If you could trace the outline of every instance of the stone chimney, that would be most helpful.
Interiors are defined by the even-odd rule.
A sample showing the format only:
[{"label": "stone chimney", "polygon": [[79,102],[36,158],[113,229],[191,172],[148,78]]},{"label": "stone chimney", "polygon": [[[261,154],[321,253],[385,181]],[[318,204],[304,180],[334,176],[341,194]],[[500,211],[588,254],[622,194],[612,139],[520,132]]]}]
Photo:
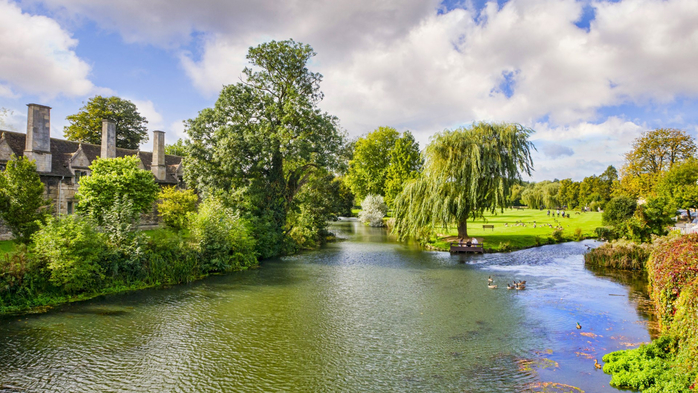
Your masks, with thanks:
[{"label": "stone chimney", "polygon": [[24,156],[31,160],[35,161],[38,172],[51,172],[52,168],[52,155],[50,151],[50,107],[36,104],[27,104],[28,108],[27,132]]},{"label": "stone chimney", "polygon": [[116,158],[116,134],[115,123],[106,119],[102,119],[102,129],[101,158]]},{"label": "stone chimney", "polygon": [[153,146],[152,159],[151,170],[155,177],[159,180],[165,180],[166,176],[165,153],[165,131],[153,131]]}]

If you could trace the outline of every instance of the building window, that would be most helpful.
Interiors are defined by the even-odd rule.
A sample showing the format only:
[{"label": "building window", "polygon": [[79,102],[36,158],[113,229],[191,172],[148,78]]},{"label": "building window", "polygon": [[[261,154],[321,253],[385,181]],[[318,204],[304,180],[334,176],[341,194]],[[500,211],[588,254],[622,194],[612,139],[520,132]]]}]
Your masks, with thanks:
[{"label": "building window", "polygon": [[86,171],[75,170],[74,180],[74,184],[78,184],[80,178],[83,177],[88,176],[88,172]]},{"label": "building window", "polygon": [[6,163],[0,163],[0,171],[4,171],[6,168]]},{"label": "building window", "polygon": [[67,204],[67,214],[73,214],[73,201],[68,201]]}]

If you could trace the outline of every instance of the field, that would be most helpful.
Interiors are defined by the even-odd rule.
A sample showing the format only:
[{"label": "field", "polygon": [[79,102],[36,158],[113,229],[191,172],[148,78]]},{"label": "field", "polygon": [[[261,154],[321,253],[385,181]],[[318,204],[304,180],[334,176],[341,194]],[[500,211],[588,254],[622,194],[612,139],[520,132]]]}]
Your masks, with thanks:
[{"label": "field", "polygon": [[[526,248],[538,245],[595,237],[593,230],[601,225],[601,213],[595,212],[583,213],[571,212],[571,218],[553,217],[553,210],[551,216],[547,216],[547,210],[519,209],[508,209],[493,215],[487,215],[485,220],[468,221],[468,236],[484,239],[484,248],[491,251],[507,251]],[[457,241],[457,231],[455,227],[450,227],[446,230],[437,231],[438,237],[429,243],[434,248],[442,250],[448,250],[450,241]],[[553,239],[553,231],[558,225],[562,226],[562,238]],[[483,229],[482,225],[494,225],[494,229]],[[517,226],[516,223],[524,223],[526,226]],[[575,233],[578,227],[580,231],[579,236]],[[552,224],[552,229],[546,224]],[[536,228],[533,227],[535,221]]]}]

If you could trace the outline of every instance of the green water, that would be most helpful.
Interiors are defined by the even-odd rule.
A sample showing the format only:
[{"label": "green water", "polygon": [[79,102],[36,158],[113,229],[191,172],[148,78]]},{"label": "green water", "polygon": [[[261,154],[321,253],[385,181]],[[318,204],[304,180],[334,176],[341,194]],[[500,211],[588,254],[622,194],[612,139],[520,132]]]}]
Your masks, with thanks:
[{"label": "green water", "polygon": [[[610,377],[593,368],[593,359],[629,344],[649,340],[645,317],[637,311],[642,287],[585,270],[582,261],[585,243],[570,243],[511,253],[479,256],[451,256],[446,253],[422,252],[391,241],[383,230],[344,221],[333,225],[333,230],[346,239],[318,251],[266,262],[258,269],[210,278],[190,285],[111,296],[62,307],[42,315],[0,319],[0,391],[65,392],[144,392],[363,391],[494,392],[523,391],[543,382],[565,383],[590,392],[614,391],[608,385]],[[526,291],[505,290],[505,281],[528,280]],[[487,289],[487,277],[492,276],[501,288]],[[578,320],[584,329],[574,329]]]}]

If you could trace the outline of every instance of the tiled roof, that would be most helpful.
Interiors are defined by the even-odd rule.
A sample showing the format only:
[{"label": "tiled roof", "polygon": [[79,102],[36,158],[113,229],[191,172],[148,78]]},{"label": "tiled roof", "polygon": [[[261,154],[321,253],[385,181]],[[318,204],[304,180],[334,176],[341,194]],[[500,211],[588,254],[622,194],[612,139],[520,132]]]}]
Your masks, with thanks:
[{"label": "tiled roof", "polygon": [[[74,153],[78,150],[80,143],[66,140],[51,138],[50,143],[52,158],[52,171],[49,173],[42,173],[42,176],[55,176],[68,178],[74,176],[69,169],[69,163]],[[0,134],[4,133],[5,139],[10,147],[17,156],[23,156],[26,138],[26,134],[12,131],[0,130]],[[182,157],[171,155],[165,155],[165,162],[167,175],[165,180],[155,180],[160,183],[168,183],[177,184],[176,172],[181,163]],[[150,171],[152,162],[152,152],[144,152],[136,150],[116,148],[116,157],[132,156],[137,154],[141,160],[145,169]],[[89,160],[91,162],[101,155],[101,146],[92,144],[82,143],[82,149]]]}]

